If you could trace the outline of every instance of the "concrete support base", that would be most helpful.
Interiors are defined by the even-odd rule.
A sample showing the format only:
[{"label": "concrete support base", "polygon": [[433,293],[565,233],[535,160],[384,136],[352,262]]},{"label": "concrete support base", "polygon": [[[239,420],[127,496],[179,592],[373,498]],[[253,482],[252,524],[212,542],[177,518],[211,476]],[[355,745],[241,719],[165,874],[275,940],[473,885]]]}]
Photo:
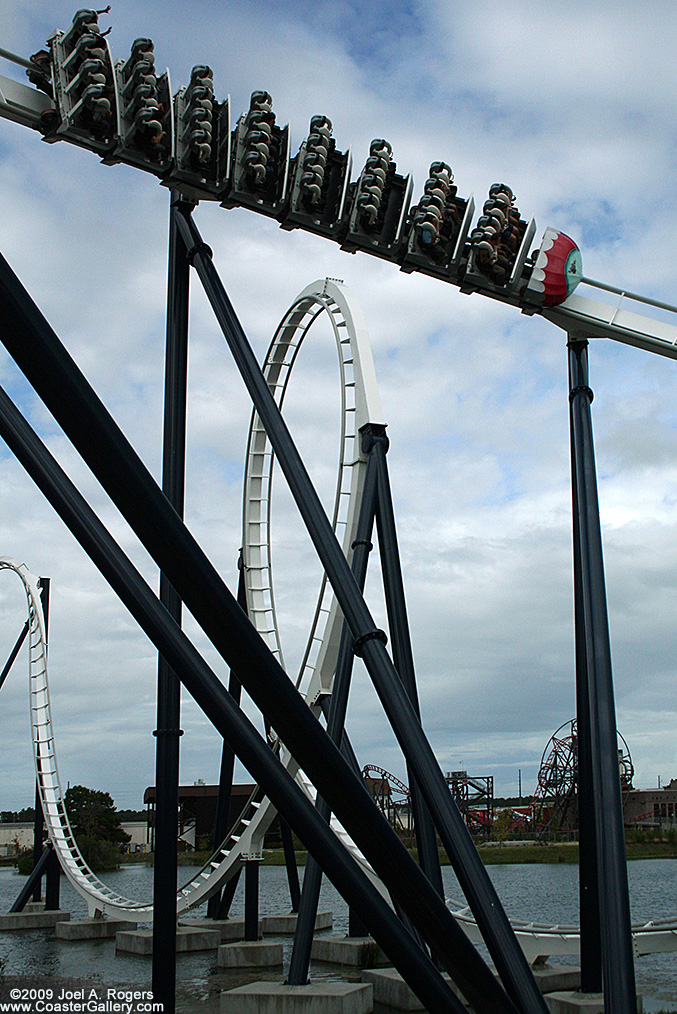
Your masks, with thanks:
[{"label": "concrete support base", "polygon": [[[262,917],[262,926],[264,934],[277,935],[294,934],[296,929],[298,914],[293,912],[288,914],[269,916]],[[315,926],[315,931],[328,929],[332,929],[333,917],[331,910],[322,912],[318,911],[316,915]]]},{"label": "concrete support base", "polygon": [[[180,926],[177,931],[176,946],[177,953],[182,953],[215,949],[219,946],[220,941],[218,932],[213,931],[195,930]],[[152,955],[153,949],[153,937],[152,928],[132,931],[119,932],[116,936],[116,950],[145,956]]]},{"label": "concrete support base", "polygon": [[376,942],[370,937],[335,937],[328,936],[315,938],[312,944],[311,955],[312,959],[338,964],[347,965],[364,968],[370,968],[380,965],[389,965],[389,960]]},{"label": "concrete support base", "polygon": [[[383,968],[381,969],[367,969],[362,972],[362,981],[372,984],[374,989],[374,1001],[387,1007],[405,1011],[424,1011],[424,1006],[396,969],[392,968]],[[451,982],[448,975],[444,973],[444,977],[453,992],[461,999],[461,995]]]},{"label": "concrete support base", "polygon": [[136,922],[113,919],[93,918],[89,919],[69,921],[56,923],[55,934],[57,938],[70,941],[110,938],[115,937],[118,932],[136,930],[137,926]]},{"label": "concrete support base", "polygon": [[34,911],[4,914],[0,915],[0,932],[29,929],[52,928],[58,923],[70,920],[70,913],[58,910],[48,911],[38,909]]},{"label": "concrete support base", "polygon": [[[179,920],[178,924],[180,928],[187,928],[218,932],[221,942],[240,940],[244,939],[244,917],[236,917],[223,920],[217,920],[206,918],[191,920]],[[263,932],[263,921],[259,920],[258,931],[260,937]]]},{"label": "concrete support base", "polygon": [[574,966],[552,966],[547,964],[537,965],[532,965],[532,971],[541,992],[545,994],[562,991],[574,991],[579,989],[581,976],[580,969]]},{"label": "concrete support base", "polygon": [[373,989],[370,984],[350,983],[331,981],[317,981],[305,986],[293,986],[271,982],[258,982],[245,985],[221,994],[221,1014],[370,1014],[373,1010]]},{"label": "concrete support base", "polygon": [[259,967],[281,967],[283,962],[283,944],[263,941],[255,942],[241,942],[224,944],[217,949],[217,963],[219,967],[232,968]]},{"label": "concrete support base", "polygon": [[[605,1014],[603,994],[584,994],[576,992],[560,991],[545,995],[546,1003],[551,1014]],[[642,997],[638,995],[637,1000],[638,1014],[642,1014],[643,1008]],[[613,1014],[613,1012],[607,1012],[607,1014]]]}]

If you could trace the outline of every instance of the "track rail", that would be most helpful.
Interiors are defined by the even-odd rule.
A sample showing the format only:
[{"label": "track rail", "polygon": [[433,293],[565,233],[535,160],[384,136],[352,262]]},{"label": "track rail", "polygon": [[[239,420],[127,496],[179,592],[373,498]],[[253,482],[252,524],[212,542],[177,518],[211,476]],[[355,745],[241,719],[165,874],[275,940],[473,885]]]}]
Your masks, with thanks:
[{"label": "track rail", "polygon": [[[580,929],[576,926],[510,920],[521,947],[530,963],[552,955],[578,955],[580,951]],[[677,916],[663,919],[634,923],[632,927],[633,948],[636,956],[677,951]],[[473,942],[482,943],[483,938],[468,906],[454,899],[447,899],[447,906]]]},{"label": "track rail", "polygon": [[[381,422],[381,411],[368,336],[360,313],[339,283],[322,279],[305,288],[286,313],[277,330],[266,359],[265,376],[281,405],[296,355],[318,315],[324,311],[330,319],[338,351],[342,391],[341,449],[334,507],[334,530],[343,529],[346,552],[350,554],[363,482],[365,460],[359,448],[359,429],[367,422]],[[15,572],[23,583],[28,602],[30,708],[33,749],[37,781],[48,833],[63,869],[74,889],[87,901],[89,913],[150,921],[153,917],[152,903],[129,899],[109,889],[89,868],[78,848],[67,815],[58,768],[49,692],[46,637],[38,581],[21,562],[0,558],[0,569]],[[269,517],[273,459],[263,427],[254,413],[250,430],[245,488],[244,554],[252,619],[267,643],[282,657],[273,598]],[[264,836],[275,816],[275,809],[257,786],[227,838],[198,873],[177,891],[177,915],[202,904],[234,875],[247,859],[261,858]],[[318,715],[322,695],[330,693],[341,622],[336,602],[323,579],[298,682],[308,676],[307,702]],[[331,828],[380,891],[386,893],[369,864],[340,823],[332,817]],[[284,765],[312,801],[316,791],[283,745],[277,744]]]},{"label": "track rail", "polygon": [[[47,660],[47,644],[38,581],[22,562],[0,557],[0,569],[16,573],[22,582],[27,597],[29,626],[29,688],[32,740],[37,783],[48,835],[57,853],[61,867],[74,889],[86,900],[90,917],[96,914],[131,919],[141,922],[152,921],[153,903],[130,899],[111,890],[91,871],[79,850],[67,815],[58,767],[54,732],[51,715]],[[181,915],[204,902],[233,876],[247,858],[260,858],[263,837],[276,812],[258,788],[249,800],[227,838],[200,871],[177,891],[177,914]],[[338,821],[332,821],[332,828],[381,891],[385,893],[371,868]],[[285,765],[311,799],[315,798],[315,789],[297,767],[291,757],[286,756]]]}]

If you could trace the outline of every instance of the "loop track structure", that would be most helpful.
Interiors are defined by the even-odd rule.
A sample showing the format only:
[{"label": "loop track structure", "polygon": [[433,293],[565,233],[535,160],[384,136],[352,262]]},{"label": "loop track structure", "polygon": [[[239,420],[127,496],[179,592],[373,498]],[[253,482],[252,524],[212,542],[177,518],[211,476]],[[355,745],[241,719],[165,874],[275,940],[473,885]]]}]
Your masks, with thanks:
[{"label": "loop track structure", "polygon": [[[342,408],[341,447],[333,514],[334,531],[342,530],[345,553],[351,553],[366,462],[359,446],[359,431],[366,423],[382,423],[370,344],[361,313],[342,286],[326,278],[307,286],[288,310],[277,329],[266,358],[265,377],[281,406],[293,365],[302,344],[320,314],[327,313],[336,342],[340,367]],[[67,815],[59,776],[49,694],[46,635],[38,582],[23,563],[0,557],[0,570],[11,570],[20,577],[27,595],[30,639],[29,668],[31,726],[37,782],[47,828],[62,868],[74,888],[87,902],[89,913],[151,922],[153,915],[153,903],[133,901],[110,890],[89,868],[77,846]],[[249,433],[244,502],[244,552],[249,615],[261,635],[282,662],[281,643],[274,606],[271,560],[270,517],[273,455],[259,417],[254,412]],[[277,812],[274,807],[257,786],[227,838],[200,871],[177,891],[177,915],[202,904],[234,875],[247,859],[261,858],[264,837]],[[306,699],[317,716],[322,695],[330,694],[341,626],[340,612],[324,577],[297,683],[310,676]],[[386,893],[371,867],[337,819],[331,818],[332,829],[381,892]],[[282,744],[278,744],[282,762],[312,801],[317,792]]]}]

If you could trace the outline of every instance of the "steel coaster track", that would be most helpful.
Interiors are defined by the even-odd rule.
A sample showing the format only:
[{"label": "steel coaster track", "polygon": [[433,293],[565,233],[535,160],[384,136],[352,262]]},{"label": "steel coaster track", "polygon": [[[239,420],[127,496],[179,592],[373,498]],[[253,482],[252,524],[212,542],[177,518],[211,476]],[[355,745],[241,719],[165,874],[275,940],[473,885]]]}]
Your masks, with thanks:
[{"label": "steel coaster track", "polygon": [[[132,918],[140,922],[152,920],[152,905],[131,900],[112,891],[90,870],[77,847],[65,808],[59,775],[51,716],[47,663],[47,646],[41,600],[37,580],[21,562],[0,557],[0,569],[15,572],[22,582],[27,596],[29,627],[29,673],[31,726],[37,782],[49,836],[57,853],[62,868],[74,889],[86,900],[90,916],[96,914]],[[230,836],[200,872],[180,889],[177,895],[177,913],[181,914],[200,904],[229,879],[244,859],[247,836],[260,838],[262,822],[255,819],[260,813],[268,825],[275,815],[274,807],[257,791],[248,805],[254,815],[253,819],[241,818]],[[579,927],[512,920],[512,924],[527,958],[532,961],[540,955],[577,954],[579,947]],[[632,927],[634,946],[638,955],[677,950],[677,917],[637,922]],[[447,905],[472,941],[481,942],[482,938],[468,905],[448,898]],[[354,855],[361,856],[340,824],[332,819],[332,828]],[[315,790],[299,771],[296,778],[312,798]],[[384,889],[362,857],[361,863],[374,883]],[[293,771],[293,760],[287,766]]]},{"label": "steel coaster track", "polygon": [[[511,925],[530,964],[538,958],[553,955],[578,955],[580,951],[580,931],[578,926],[530,922],[511,919]],[[636,956],[657,953],[677,951],[677,916],[668,918],[632,923],[633,946]],[[447,899],[447,904],[454,917],[462,926],[467,935],[473,942],[481,943],[483,939],[468,905],[455,899]]]},{"label": "steel coaster track", "polygon": [[[62,869],[73,887],[87,902],[90,918],[96,914],[147,922],[153,920],[153,904],[127,898],[111,890],[91,871],[79,850],[68,818],[58,768],[50,701],[44,620],[37,578],[30,574],[24,563],[0,557],[0,569],[15,572],[22,581],[27,596],[29,627],[29,673],[31,729],[37,782],[49,839],[55,848]],[[203,903],[232,877],[247,858],[261,855],[259,843],[277,813],[258,788],[249,800],[227,838],[200,871],[177,891],[177,916]],[[338,821],[332,821],[332,828],[384,894],[384,889],[369,865]],[[294,762],[289,757],[287,767],[310,798],[315,799],[315,789],[302,773],[294,770]]]},{"label": "steel coaster track", "polygon": [[[312,326],[323,311],[331,324],[338,354],[341,388],[341,428],[339,461],[332,516],[332,528],[342,539],[345,556],[350,560],[367,459],[359,446],[359,430],[368,423],[382,423],[382,414],[366,327],[354,302],[349,301],[345,288],[334,280],[316,280],[305,288],[294,301],[279,324],[265,359],[264,376],[277,403],[282,407],[293,367],[300,349]],[[248,438],[243,509],[243,550],[248,612],[252,623],[285,668],[274,602],[270,521],[274,456],[260,418],[254,410]],[[325,575],[321,586],[307,644],[296,682],[297,687],[310,678],[307,694],[309,705],[317,706],[321,693],[330,693],[342,621]]]},{"label": "steel coaster track", "polygon": [[[342,404],[341,448],[333,514],[334,530],[344,529],[344,551],[351,552],[366,464],[359,445],[359,429],[368,422],[381,422],[381,410],[368,336],[360,311],[349,300],[343,287],[330,280],[318,280],[303,290],[282,319],[266,357],[265,376],[281,406],[295,358],[314,321],[326,311],[336,340],[341,376]],[[89,913],[147,921],[153,920],[153,904],[135,901],[113,892],[90,870],[78,848],[67,815],[58,769],[50,706],[45,629],[38,583],[23,563],[0,558],[0,568],[17,573],[24,586],[28,602],[30,647],[29,664],[31,726],[36,775],[48,833],[70,884],[87,902]],[[270,546],[270,497],[273,457],[258,416],[254,412],[249,434],[244,504],[244,555],[252,622],[282,661],[279,633],[274,608]],[[225,841],[197,874],[177,890],[177,915],[202,904],[228,881],[247,859],[261,858],[264,837],[277,812],[257,786]],[[322,696],[330,693],[342,618],[324,577],[297,683],[309,675],[310,682],[305,696],[317,716]],[[338,820],[332,817],[331,828],[381,892],[386,893],[380,881]],[[317,791],[284,747],[276,743],[285,766],[312,801]]]},{"label": "steel coaster track", "polygon": [[[360,446],[360,430],[368,423],[382,424],[382,414],[368,334],[360,311],[341,284],[331,279],[320,279],[307,286],[294,300],[279,324],[265,358],[263,375],[278,405],[282,407],[293,368],[302,345],[317,319],[324,313],[330,322],[337,350],[341,389],[341,427],[339,460],[332,515],[332,529],[341,536],[344,554],[351,559],[367,460]],[[284,668],[283,650],[275,606],[272,566],[271,519],[274,455],[258,413],[254,409],[249,430],[243,500],[243,557],[248,614],[256,629]],[[307,704],[319,719],[322,698],[331,694],[343,619],[327,579],[323,574],[308,640],[296,681],[297,688],[307,682],[305,693]],[[265,833],[277,813],[271,802],[264,798],[248,835],[249,858],[260,858]],[[385,893],[365,858],[334,816],[330,825],[375,885]],[[312,800],[316,798],[315,789],[285,748],[280,748],[282,762]]]}]

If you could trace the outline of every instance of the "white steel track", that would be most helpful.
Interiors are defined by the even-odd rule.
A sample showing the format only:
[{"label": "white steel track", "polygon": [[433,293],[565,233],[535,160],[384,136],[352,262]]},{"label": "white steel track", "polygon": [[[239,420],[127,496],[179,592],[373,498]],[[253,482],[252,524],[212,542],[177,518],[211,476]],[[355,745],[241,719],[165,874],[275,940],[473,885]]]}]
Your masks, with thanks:
[{"label": "white steel track", "polygon": [[[576,291],[560,304],[541,311],[543,317],[565,330],[572,338],[608,338],[671,358],[677,358],[677,306],[649,298],[614,286],[583,277]],[[615,301],[607,303],[594,300],[580,294],[580,288],[585,285],[612,294]],[[628,301],[644,312],[638,313],[628,307]]]},{"label": "white steel track", "polygon": [[[278,327],[265,362],[265,375],[280,407],[295,357],[317,315],[325,312],[331,322],[339,356],[342,399],[341,449],[333,515],[334,530],[342,535],[345,551],[350,556],[364,476],[365,460],[359,447],[359,429],[368,422],[382,423],[370,345],[361,314],[340,285],[327,279],[310,284],[297,298]],[[48,834],[71,885],[87,902],[89,913],[145,921],[153,919],[152,903],[130,900],[109,889],[88,867],[78,848],[68,820],[58,769],[48,684],[47,645],[38,581],[21,562],[0,558],[0,569],[14,571],[22,581],[28,601],[30,710],[36,776]],[[270,550],[270,495],[273,459],[265,431],[254,413],[248,445],[244,513],[244,554],[247,590],[252,621],[281,662],[282,654],[274,607]],[[177,911],[179,915],[203,903],[236,873],[246,859],[261,858],[264,837],[277,812],[260,788],[256,788],[226,840],[194,878],[177,890]],[[330,693],[342,620],[325,579],[322,584],[298,681],[307,675],[310,681],[306,697],[317,716],[322,695]],[[332,817],[331,828],[381,893],[386,891],[340,823]],[[312,801],[316,791],[283,745],[276,744],[283,764]]]},{"label": "white steel track", "polygon": [[[320,279],[307,286],[296,298],[278,325],[265,359],[263,375],[281,410],[295,361],[316,320],[323,314],[330,322],[337,351],[341,390],[341,426],[339,459],[331,525],[350,561],[367,463],[360,445],[360,429],[368,423],[383,424],[370,343],[362,315],[342,284],[330,279]],[[272,565],[271,518],[274,454],[258,412],[253,411],[247,447],[243,505],[243,561],[248,614],[252,623],[284,668],[283,652],[275,605]],[[322,698],[331,694],[343,618],[327,580],[323,575],[303,659],[295,683],[304,687],[306,701],[317,718],[320,714]],[[264,833],[277,813],[269,799],[263,799],[256,816],[256,830],[250,835],[254,857],[260,855]],[[330,826],[381,893],[386,893],[369,864],[333,815]],[[316,791],[283,745],[278,744],[282,762],[312,800]]]},{"label": "white steel track", "polygon": [[[511,924],[522,949],[529,963],[553,955],[578,955],[580,951],[580,932],[578,926],[529,922],[510,919]],[[632,925],[632,937],[635,956],[673,951],[677,950],[677,918],[672,917],[658,920],[650,920]],[[464,902],[447,899],[447,905],[472,942],[483,943],[483,938],[470,909]]]},{"label": "white steel track", "polygon": [[[267,353],[263,370],[265,378],[278,406],[282,407],[292,369],[300,349],[315,322],[322,313],[330,320],[337,349],[341,389],[341,428],[339,461],[332,516],[333,530],[341,541],[347,559],[351,558],[366,463],[360,445],[359,430],[368,423],[383,423],[369,340],[361,314],[341,284],[325,278],[312,283],[299,294],[280,322]],[[284,668],[283,653],[275,608],[270,523],[274,455],[260,418],[254,410],[248,440],[243,511],[243,552],[248,613],[252,622]],[[307,693],[308,704],[315,706],[321,693],[330,693],[340,634],[341,621],[336,602],[325,577],[322,582],[306,648],[296,682],[297,687],[310,681]]]}]

